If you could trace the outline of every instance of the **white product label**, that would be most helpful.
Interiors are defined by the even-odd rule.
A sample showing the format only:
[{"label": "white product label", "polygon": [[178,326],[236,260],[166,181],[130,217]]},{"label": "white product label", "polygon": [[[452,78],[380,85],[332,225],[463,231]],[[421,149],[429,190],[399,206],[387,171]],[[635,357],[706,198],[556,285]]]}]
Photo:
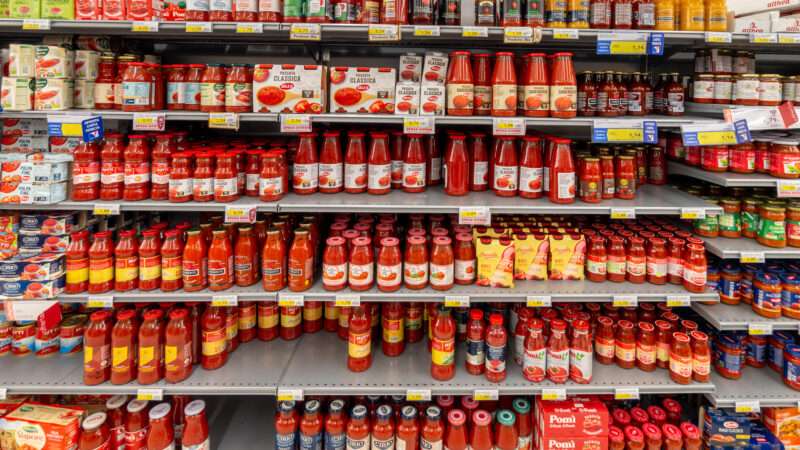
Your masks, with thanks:
[{"label": "white product label", "polygon": [[373,190],[386,189],[390,188],[391,178],[391,164],[386,164],[376,165],[372,164],[368,166],[368,188]]},{"label": "white product label", "polygon": [[474,280],[476,276],[476,260],[463,260],[455,259],[454,264],[454,276],[456,280]]},{"label": "white product label", "polygon": [[430,284],[434,286],[446,286],[454,284],[454,267],[452,264],[448,265],[442,265],[430,263]]},{"label": "white product label", "polygon": [[487,161],[475,161],[473,167],[473,185],[484,185],[488,183],[488,167],[489,165]]},{"label": "white product label", "polygon": [[318,178],[319,182],[319,187],[322,188],[335,189],[343,186],[343,163],[337,163],[332,164],[324,163],[319,163],[319,174]]},{"label": "white product label", "polygon": [[539,167],[537,168],[521,167],[519,169],[519,191],[534,193],[542,192],[543,186],[543,168]]},{"label": "white product label", "polygon": [[426,163],[403,163],[403,187],[410,188],[420,188],[425,187],[426,177]]},{"label": "white product label", "polygon": [[346,163],[344,167],[345,169],[345,189],[361,189],[367,187],[367,164],[348,164]]},{"label": "white product label", "polygon": [[516,191],[518,184],[518,166],[506,166],[494,165],[494,189],[500,191]]},{"label": "white product label", "polygon": [[558,193],[557,197],[560,199],[570,199],[575,197],[575,172],[558,172],[557,185]]},{"label": "white product label", "polygon": [[400,285],[403,277],[402,270],[402,264],[391,265],[391,266],[377,264],[377,285],[385,287],[394,287]]},{"label": "white product label", "polygon": [[293,187],[295,190],[300,189],[314,189],[318,187],[318,163],[304,164],[299,164],[295,163],[293,167]]}]

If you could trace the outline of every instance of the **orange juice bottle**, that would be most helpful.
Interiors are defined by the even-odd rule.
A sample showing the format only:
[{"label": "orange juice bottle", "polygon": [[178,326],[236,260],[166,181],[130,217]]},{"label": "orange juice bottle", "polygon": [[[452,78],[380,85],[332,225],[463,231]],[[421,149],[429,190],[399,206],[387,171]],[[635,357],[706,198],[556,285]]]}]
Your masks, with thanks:
[{"label": "orange juice bottle", "polygon": [[676,29],[676,0],[656,0],[655,2],[656,30],[667,31],[671,31]]}]

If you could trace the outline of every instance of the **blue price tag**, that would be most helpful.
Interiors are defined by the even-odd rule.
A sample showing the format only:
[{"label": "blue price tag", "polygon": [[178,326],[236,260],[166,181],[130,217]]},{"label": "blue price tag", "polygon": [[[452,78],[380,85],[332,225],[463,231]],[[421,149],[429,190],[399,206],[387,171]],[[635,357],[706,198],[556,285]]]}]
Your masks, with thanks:
[{"label": "blue price tag", "polygon": [[647,54],[650,55],[659,56],[663,55],[664,49],[664,33],[650,33],[649,36],[647,50]]},{"label": "blue price tag", "polygon": [[740,119],[732,124],[728,123],[721,123],[713,125],[707,125],[691,126],[693,125],[682,126],[682,138],[684,146],[701,146],[730,145],[746,143],[752,141],[752,137],[745,119]]},{"label": "blue price tag", "polygon": [[658,144],[658,130],[657,125],[655,121],[643,121],[643,133],[644,143],[651,144]]},{"label": "blue price tag", "polygon": [[594,123],[592,130],[592,142],[599,143],[638,143],[657,144],[658,140],[658,129],[655,121],[605,121],[599,120]]},{"label": "blue price tag", "polygon": [[103,124],[101,116],[94,116],[88,119],[87,119],[82,122],[82,130],[83,138],[84,142],[90,142],[103,139],[104,135]]},{"label": "blue price tag", "polygon": [[597,43],[596,55],[610,55],[611,53],[610,46],[611,48],[611,42],[607,40],[598,40]]},{"label": "blue price tag", "polygon": [[747,143],[752,141],[752,136],[751,136],[747,122],[745,119],[741,119],[734,122],[734,128],[736,135],[737,144]]}]

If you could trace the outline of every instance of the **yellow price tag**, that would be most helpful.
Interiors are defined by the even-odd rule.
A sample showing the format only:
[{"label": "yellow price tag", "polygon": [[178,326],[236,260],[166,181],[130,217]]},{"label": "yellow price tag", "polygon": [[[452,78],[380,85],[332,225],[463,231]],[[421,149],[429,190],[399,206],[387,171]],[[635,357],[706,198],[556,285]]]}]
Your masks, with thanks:
[{"label": "yellow price tag", "polygon": [[335,298],[335,306],[340,307],[351,307],[360,305],[360,296],[352,294],[338,294]]},{"label": "yellow price tag", "polygon": [[158,21],[134,21],[131,26],[131,32],[158,32]]},{"label": "yellow price tag", "polygon": [[638,297],[635,295],[614,295],[612,303],[614,307],[634,307],[638,306]]},{"label": "yellow price tag", "polygon": [[436,37],[440,36],[440,28],[437,26],[414,26],[414,36],[421,37]]},{"label": "yellow price tag", "polygon": [[757,400],[750,401],[737,401],[735,404],[735,413],[743,413],[745,414],[750,413],[756,413],[760,411],[760,402]]},{"label": "yellow price tag", "polygon": [[113,296],[89,296],[87,300],[87,307],[92,308],[109,308],[113,307]]},{"label": "yellow price tag", "polygon": [[287,294],[281,293],[279,295],[278,302],[279,306],[286,307],[295,307],[300,306],[301,308],[304,304],[304,296],[301,294]]},{"label": "yellow price tag", "polygon": [[219,307],[224,307],[237,306],[238,302],[238,298],[237,295],[213,295],[211,302],[212,306]]},{"label": "yellow price tag", "polygon": [[236,33],[245,34],[258,34],[263,33],[263,23],[257,22],[244,22],[242,23],[237,23],[236,28]]},{"label": "yellow price tag", "polygon": [[639,388],[616,388],[614,395],[615,400],[634,400],[639,399]]},{"label": "yellow price tag", "polygon": [[566,399],[566,389],[560,388],[544,388],[542,391],[542,400],[551,401],[561,401]]},{"label": "yellow price tag", "polygon": [[691,303],[689,295],[668,295],[667,298],[667,303],[666,301],[668,307],[685,307],[690,306]]},{"label": "yellow price tag", "polygon": [[763,253],[757,252],[740,252],[740,263],[751,264],[762,263],[765,261],[765,257]]},{"label": "yellow price tag", "polygon": [[62,135],[66,136],[79,137],[83,135],[83,129],[81,123],[61,123],[61,129]]},{"label": "yellow price tag", "polygon": [[680,214],[681,219],[695,220],[696,219],[704,219],[706,216],[704,208],[695,208],[689,207],[687,208],[681,208],[681,216]]},{"label": "yellow price tag", "polygon": [[553,39],[560,40],[575,40],[579,39],[579,29],[553,29]]},{"label": "yellow price tag", "polygon": [[427,389],[412,389],[406,391],[406,397],[407,401],[431,401],[431,391]]},{"label": "yellow price tag", "polygon": [[755,336],[767,336],[773,334],[773,329],[772,324],[766,323],[749,323],[748,326],[748,334]]},{"label": "yellow price tag", "polygon": [[499,396],[498,390],[494,389],[476,389],[473,393],[473,399],[477,401],[491,401],[498,400]]},{"label": "yellow price tag", "polygon": [[209,113],[208,124],[208,128],[228,129],[239,130],[239,119],[237,113],[215,113],[211,112],[213,113]]},{"label": "yellow price tag", "polygon": [[634,208],[611,208],[610,215],[611,219],[634,219],[636,215]]},{"label": "yellow price tag", "polygon": [[93,208],[93,215],[120,215],[120,204],[95,204]]},{"label": "yellow price tag", "polygon": [[706,32],[705,37],[705,41],[709,43],[732,43],[732,34],[727,32]]},{"label": "yellow price tag", "polygon": [[186,22],[185,27],[185,32],[190,33],[209,33],[213,31],[213,25],[209,22]]},{"label": "yellow price tag", "polygon": [[292,23],[290,29],[290,40],[306,40],[317,41],[321,40],[321,28],[319,24],[297,23]]},{"label": "yellow price tag", "polygon": [[526,303],[528,307],[548,307],[552,306],[552,301],[551,296],[547,295],[532,295],[526,297]]},{"label": "yellow price tag", "polygon": [[469,296],[463,295],[449,295],[445,297],[445,306],[454,308],[461,307],[469,307],[470,303],[470,299]]},{"label": "yellow price tag", "polygon": [[142,401],[159,401],[163,400],[163,390],[159,389],[138,389],[137,392],[136,399]]},{"label": "yellow price tag", "polygon": [[642,41],[612,41],[610,44],[610,54],[637,55],[642,55],[646,54],[646,42]]},{"label": "yellow price tag", "polygon": [[50,30],[51,26],[50,25],[50,19],[23,19],[22,29],[25,30],[35,31],[42,30]]},{"label": "yellow price tag", "polygon": [[612,142],[642,142],[644,137],[642,128],[636,129],[607,129],[607,137],[608,141]]},{"label": "yellow price tag", "polygon": [[471,38],[488,37],[488,27],[466,26],[462,28],[462,36]]},{"label": "yellow price tag", "polygon": [[299,401],[303,400],[303,389],[290,389],[280,388],[277,392],[277,401]]},{"label": "yellow price tag", "polygon": [[735,132],[731,130],[724,131],[713,131],[697,132],[697,138],[700,145],[731,145],[737,143],[736,139]]}]

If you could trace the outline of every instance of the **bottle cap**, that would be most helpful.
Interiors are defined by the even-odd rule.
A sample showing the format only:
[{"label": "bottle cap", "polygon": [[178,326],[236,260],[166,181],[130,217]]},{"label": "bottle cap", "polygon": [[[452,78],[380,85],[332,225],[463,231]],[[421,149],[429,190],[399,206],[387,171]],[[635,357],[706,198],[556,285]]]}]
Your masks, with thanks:
[{"label": "bottle cap", "polygon": [[448,412],[448,421],[451,425],[458,426],[464,425],[466,421],[466,414],[459,409],[453,409]]},{"label": "bottle cap", "polygon": [[314,414],[319,412],[320,408],[320,402],[317,400],[310,400],[306,402],[305,403],[304,410],[306,414]]},{"label": "bottle cap", "polygon": [[505,409],[497,411],[496,416],[498,422],[502,425],[509,426],[513,426],[515,422],[515,416],[512,411]]},{"label": "bottle cap", "polygon": [[351,412],[351,419],[361,420],[362,419],[366,418],[368,412],[366,406],[362,405],[358,405],[354,406]]}]

